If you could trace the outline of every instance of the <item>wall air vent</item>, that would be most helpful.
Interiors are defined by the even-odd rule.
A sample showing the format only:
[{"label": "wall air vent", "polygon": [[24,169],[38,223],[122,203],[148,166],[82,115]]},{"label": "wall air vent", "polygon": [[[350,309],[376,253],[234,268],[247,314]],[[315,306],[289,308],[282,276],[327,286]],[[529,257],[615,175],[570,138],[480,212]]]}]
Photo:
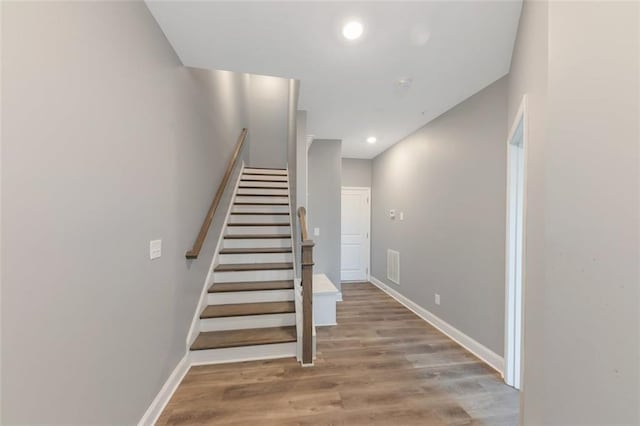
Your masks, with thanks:
[{"label": "wall air vent", "polygon": [[399,274],[400,276],[399,268],[400,260],[399,256],[399,252],[394,250],[388,249],[387,252],[387,278],[394,283],[399,285],[400,283]]}]

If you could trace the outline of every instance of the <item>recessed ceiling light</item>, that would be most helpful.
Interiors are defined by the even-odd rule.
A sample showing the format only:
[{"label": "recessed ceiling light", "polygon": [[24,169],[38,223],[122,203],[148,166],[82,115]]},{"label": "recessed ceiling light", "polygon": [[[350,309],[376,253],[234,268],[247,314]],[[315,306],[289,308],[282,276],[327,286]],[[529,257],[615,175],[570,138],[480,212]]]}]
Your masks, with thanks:
[{"label": "recessed ceiling light", "polygon": [[373,144],[377,142],[377,138],[373,136],[371,136],[366,139],[366,140],[369,144]]},{"label": "recessed ceiling light", "polygon": [[357,39],[362,35],[363,31],[363,25],[359,22],[355,21],[351,21],[345,25],[342,30],[342,33],[345,38],[349,40],[353,40]]}]

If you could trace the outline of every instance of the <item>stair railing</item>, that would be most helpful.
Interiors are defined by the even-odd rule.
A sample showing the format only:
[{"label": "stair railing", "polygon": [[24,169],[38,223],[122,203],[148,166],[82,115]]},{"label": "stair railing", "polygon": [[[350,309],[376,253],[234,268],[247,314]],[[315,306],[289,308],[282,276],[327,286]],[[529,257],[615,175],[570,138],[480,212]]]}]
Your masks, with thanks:
[{"label": "stair railing", "polygon": [[313,248],[315,244],[313,240],[308,239],[306,211],[305,207],[299,207],[297,214],[299,219],[301,239],[301,276],[302,298],[303,321],[302,344],[302,359],[303,365],[309,365],[313,363],[313,268],[314,264],[313,259]]},{"label": "stair railing", "polygon": [[222,198],[225,189],[228,183],[235,165],[239,158],[239,154],[241,151],[247,135],[248,130],[243,128],[238,139],[237,143],[222,180],[220,184],[199,232],[192,248],[192,249],[186,252],[186,259],[197,259],[200,253],[210,227],[213,221],[216,210]]}]

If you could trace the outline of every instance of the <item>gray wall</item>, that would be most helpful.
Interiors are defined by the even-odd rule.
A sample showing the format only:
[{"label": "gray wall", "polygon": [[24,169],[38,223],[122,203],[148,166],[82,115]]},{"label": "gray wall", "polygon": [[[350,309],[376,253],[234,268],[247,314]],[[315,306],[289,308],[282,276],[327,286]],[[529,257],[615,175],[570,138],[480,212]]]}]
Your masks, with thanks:
[{"label": "gray wall", "polygon": [[[314,256],[314,273],[324,273],[340,290],[340,256],[341,248],[340,243],[341,221],[341,140],[319,140],[315,139],[309,148],[308,161],[308,202],[309,224],[309,237],[315,241]],[[314,236],[313,232],[316,227],[320,229],[320,236]]]},{"label": "gray wall", "polygon": [[287,140],[287,165],[289,177],[290,209],[290,218],[292,222],[293,239],[292,242],[294,261],[296,264],[295,271],[299,276],[300,264],[298,254],[300,250],[300,245],[299,226],[297,226],[297,218],[296,214],[297,208],[297,175],[298,171],[297,164],[297,108],[299,93],[299,81],[294,80],[290,80],[289,89],[288,131]]},{"label": "gray wall", "polygon": [[[247,100],[258,95],[250,90],[249,75],[187,69],[180,64],[143,2],[93,3],[2,3],[2,287],[2,424],[133,424],[139,420],[185,351],[187,333],[218,237],[212,230],[198,262],[186,262],[184,254],[192,245],[242,127],[250,125],[250,116],[264,117],[259,108],[250,113]],[[148,261],[148,240],[162,238],[164,252],[160,259]]]},{"label": "gray wall", "polygon": [[[299,221],[297,214],[297,210],[301,207],[307,208],[307,197],[308,153],[306,126],[306,111],[296,111],[296,160],[295,164],[296,168],[295,201],[295,214],[292,218],[294,225],[295,242],[301,240]],[[299,279],[301,276],[301,246],[298,244],[293,246],[295,251],[294,256],[296,263],[296,273]]]},{"label": "gray wall", "polygon": [[[638,142],[640,138],[637,119],[640,115],[639,54],[639,5],[634,2],[553,2],[548,5],[548,56],[541,55],[540,40],[531,39],[535,30],[525,27],[516,46],[517,55],[511,77],[532,88],[541,93],[525,66],[548,69],[546,108],[531,113],[541,124],[540,113],[547,117],[545,138],[531,138],[530,147],[535,149],[529,161],[528,237],[537,236],[527,244],[525,317],[524,423],[532,425],[595,425],[602,424],[635,425],[640,423],[638,407],[640,381],[639,362],[640,356],[638,242],[640,225]],[[522,18],[526,23],[545,19],[536,7],[525,8]]]},{"label": "gray wall", "polygon": [[541,425],[543,381],[540,372],[544,370],[544,354],[547,350],[543,341],[544,330],[540,326],[545,320],[543,288],[541,284],[544,276],[544,195],[545,185],[544,168],[544,151],[546,139],[547,58],[548,54],[548,2],[534,0],[524,0],[509,76],[509,97],[508,126],[512,125],[519,108],[523,95],[527,95],[528,110],[527,153],[526,178],[527,204],[525,252],[524,304],[524,342],[523,373],[520,418],[526,420],[525,424]]},{"label": "gray wall", "polygon": [[[373,160],[372,211],[372,275],[500,355],[504,353],[504,292],[505,220],[507,80],[503,78],[426,125],[377,157]],[[386,279],[386,254],[388,248],[400,251],[400,286]],[[388,213],[391,208],[405,213],[405,221],[391,220]],[[434,293],[441,295],[441,305],[434,305]]]},{"label": "gray wall", "polygon": [[249,105],[251,117],[251,125],[250,129],[251,137],[250,158],[249,162],[251,166],[274,168],[285,168],[287,163],[287,152],[289,105],[289,91],[290,80],[264,76],[253,75],[250,81],[250,94]]},{"label": "gray wall", "polygon": [[355,187],[371,187],[372,175],[372,160],[368,159],[360,159],[342,158],[342,186]]}]

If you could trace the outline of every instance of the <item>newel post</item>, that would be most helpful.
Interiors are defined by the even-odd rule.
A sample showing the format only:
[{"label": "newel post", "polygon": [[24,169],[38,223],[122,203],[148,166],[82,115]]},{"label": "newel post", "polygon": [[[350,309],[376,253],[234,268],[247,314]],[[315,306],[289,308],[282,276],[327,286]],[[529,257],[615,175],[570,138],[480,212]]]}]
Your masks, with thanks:
[{"label": "newel post", "polygon": [[303,364],[309,364],[313,363],[313,277],[313,252],[314,242],[311,240],[302,241],[302,257],[301,261],[302,273],[302,279],[301,284],[302,288],[303,316]]},{"label": "newel post", "polygon": [[313,363],[313,268],[314,264],[313,259],[313,252],[314,242],[308,238],[306,219],[306,210],[303,206],[298,209],[298,216],[300,220],[301,241],[301,276],[302,298],[303,321],[302,344],[302,358],[303,364],[309,365]]}]

